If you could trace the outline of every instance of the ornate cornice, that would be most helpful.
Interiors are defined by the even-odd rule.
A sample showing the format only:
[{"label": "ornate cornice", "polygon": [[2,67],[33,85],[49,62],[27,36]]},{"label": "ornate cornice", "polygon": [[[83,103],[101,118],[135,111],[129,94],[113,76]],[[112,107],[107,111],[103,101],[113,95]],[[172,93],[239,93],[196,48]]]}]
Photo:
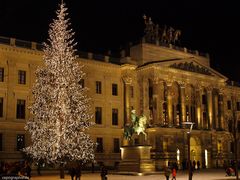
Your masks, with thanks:
[{"label": "ornate cornice", "polygon": [[43,52],[42,51],[29,49],[18,47],[14,46],[0,45],[0,51],[12,52],[19,53],[31,54],[33,55],[42,56],[43,54]]}]

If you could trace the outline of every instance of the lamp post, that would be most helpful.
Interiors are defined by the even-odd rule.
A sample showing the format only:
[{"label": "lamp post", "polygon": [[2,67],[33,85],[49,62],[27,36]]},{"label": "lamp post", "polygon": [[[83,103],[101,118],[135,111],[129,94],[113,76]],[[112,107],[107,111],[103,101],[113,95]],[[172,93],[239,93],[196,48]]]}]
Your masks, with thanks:
[{"label": "lamp post", "polygon": [[184,122],[181,124],[185,125],[189,125],[190,127],[189,126],[189,131],[187,133],[187,137],[188,151],[188,172],[189,178],[187,179],[192,180],[192,169],[190,159],[190,134],[192,130],[194,123],[192,122]]}]

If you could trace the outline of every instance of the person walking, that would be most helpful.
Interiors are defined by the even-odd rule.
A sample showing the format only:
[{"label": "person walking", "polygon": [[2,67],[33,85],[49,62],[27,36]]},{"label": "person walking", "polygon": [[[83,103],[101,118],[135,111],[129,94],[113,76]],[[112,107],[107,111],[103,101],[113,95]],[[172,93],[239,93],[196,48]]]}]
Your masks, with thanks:
[{"label": "person walking", "polygon": [[74,179],[75,173],[76,175],[75,168],[72,166],[74,165],[72,165],[69,170],[69,173],[71,177],[71,180],[75,180]]},{"label": "person walking", "polygon": [[173,168],[172,171],[172,180],[176,180],[176,173],[177,173],[175,168]]},{"label": "person walking", "polygon": [[76,179],[76,180],[80,180],[81,176],[81,164],[78,164],[75,171]]},{"label": "person walking", "polygon": [[101,179],[103,180],[107,180],[107,175],[108,173],[106,168],[103,164],[101,170]]},{"label": "person walking", "polygon": [[171,170],[167,167],[165,167],[165,171],[164,172],[166,179],[167,180],[169,180],[169,177],[171,173]]},{"label": "person walking", "polygon": [[26,164],[25,168],[26,174],[29,179],[31,178],[31,168],[29,163],[27,161]]}]

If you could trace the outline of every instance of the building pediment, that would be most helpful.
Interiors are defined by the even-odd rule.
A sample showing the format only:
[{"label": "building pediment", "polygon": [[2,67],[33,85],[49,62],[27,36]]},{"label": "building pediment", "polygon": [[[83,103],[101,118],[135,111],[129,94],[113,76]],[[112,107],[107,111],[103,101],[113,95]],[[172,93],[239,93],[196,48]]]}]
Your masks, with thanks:
[{"label": "building pediment", "polygon": [[170,68],[180,69],[180,70],[192,72],[206,75],[211,76],[217,77],[225,79],[227,79],[227,77],[226,77],[213,69],[200,63],[193,60],[191,61],[185,60],[187,61],[176,62],[169,65]]},{"label": "building pediment", "polygon": [[212,72],[207,68],[203,66],[197,64],[193,62],[182,62],[178,63],[175,63],[170,65],[169,67],[183,70],[188,71],[194,72],[207,75],[213,76]]}]

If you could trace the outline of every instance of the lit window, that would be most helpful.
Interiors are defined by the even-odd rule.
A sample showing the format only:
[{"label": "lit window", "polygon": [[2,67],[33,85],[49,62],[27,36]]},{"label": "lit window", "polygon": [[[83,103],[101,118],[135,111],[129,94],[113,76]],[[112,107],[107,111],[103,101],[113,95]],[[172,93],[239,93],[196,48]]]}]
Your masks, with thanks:
[{"label": "lit window", "polygon": [[178,165],[180,162],[180,151],[181,150],[177,149],[177,159]]},{"label": "lit window", "polygon": [[218,139],[217,148],[218,153],[221,153],[222,151],[222,142],[219,140]]},{"label": "lit window", "polygon": [[208,152],[206,148],[205,150],[205,163],[204,167],[208,167]]},{"label": "lit window", "polygon": [[17,151],[21,150],[21,149],[25,148],[25,135],[23,134],[18,134],[17,137]]}]

